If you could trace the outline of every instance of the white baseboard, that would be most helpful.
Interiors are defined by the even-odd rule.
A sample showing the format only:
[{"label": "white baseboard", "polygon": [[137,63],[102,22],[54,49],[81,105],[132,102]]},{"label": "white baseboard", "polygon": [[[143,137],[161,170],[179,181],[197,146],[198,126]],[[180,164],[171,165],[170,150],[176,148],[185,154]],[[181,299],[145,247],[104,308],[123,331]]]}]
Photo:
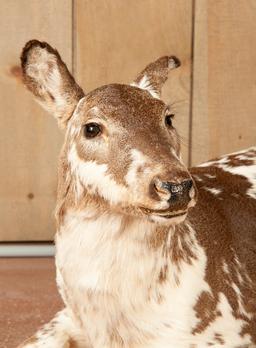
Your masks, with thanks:
[{"label": "white baseboard", "polygon": [[55,252],[55,247],[53,244],[41,243],[43,244],[37,243],[3,243],[1,244],[0,245],[0,257],[49,257],[54,256]]}]

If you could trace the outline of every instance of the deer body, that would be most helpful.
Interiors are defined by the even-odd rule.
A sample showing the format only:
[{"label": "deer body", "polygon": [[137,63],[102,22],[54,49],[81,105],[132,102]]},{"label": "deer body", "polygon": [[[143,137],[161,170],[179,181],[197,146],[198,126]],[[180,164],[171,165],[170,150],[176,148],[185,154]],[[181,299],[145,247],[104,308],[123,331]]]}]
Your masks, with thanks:
[{"label": "deer body", "polygon": [[[54,112],[60,123],[66,127],[66,136],[60,159],[57,215],[56,253],[57,283],[66,308],[33,338],[22,346],[28,348],[114,348],[118,347],[145,348],[204,348],[209,346],[227,348],[256,347],[256,339],[256,148],[223,157],[187,171],[180,158],[178,138],[163,104],[159,99],[161,85],[167,77],[167,70],[177,65],[177,59],[164,57],[148,66],[137,78],[132,86],[120,85],[104,86],[84,96],[82,91],[72,79],[57,52],[45,43],[34,41],[28,43],[23,52],[22,58],[25,83],[46,107]],[[165,116],[165,123],[160,120]]]}]

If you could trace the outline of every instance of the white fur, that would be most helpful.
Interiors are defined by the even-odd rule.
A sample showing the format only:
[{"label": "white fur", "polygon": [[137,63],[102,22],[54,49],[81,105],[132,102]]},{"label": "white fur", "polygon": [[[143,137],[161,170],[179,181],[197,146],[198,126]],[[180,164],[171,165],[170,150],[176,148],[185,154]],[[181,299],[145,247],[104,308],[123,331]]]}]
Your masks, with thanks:
[{"label": "white fur", "polygon": [[132,83],[131,86],[134,86],[147,91],[151,94],[154,98],[159,99],[160,97],[157,91],[155,91],[147,75],[145,73],[138,83]]},{"label": "white fur", "polygon": [[247,195],[251,197],[252,198],[256,199],[256,160],[254,165],[243,166],[233,167],[223,166],[222,169],[233,174],[237,174],[246,177],[249,182],[251,185],[251,186],[247,191]]},{"label": "white fur", "polygon": [[82,192],[82,190],[80,182],[87,188],[89,192],[95,193],[99,195],[104,198],[111,203],[116,204],[123,201],[125,197],[129,198],[129,193],[126,187],[117,183],[111,176],[108,172],[108,168],[106,164],[99,164],[94,161],[84,161],[79,158],[75,145],[72,145],[68,155],[68,159],[71,165],[72,173],[79,179],[76,180],[77,186],[77,191],[79,196]]},{"label": "white fur", "polygon": [[201,178],[197,175],[193,175],[193,177],[194,177],[196,181],[201,182],[203,181],[202,178]]},{"label": "white fur", "polygon": [[[251,147],[251,148],[241,151],[237,152],[227,155],[223,156],[219,159],[215,161],[209,161],[198,166],[200,167],[215,166],[220,168],[223,170],[232,174],[239,175],[246,177],[249,182],[251,186],[247,191],[247,195],[251,197],[252,198],[256,199],[256,160],[248,155],[250,152],[254,152],[256,151],[256,147]],[[237,160],[252,160],[254,164],[247,165],[233,166],[229,166],[228,164],[230,155],[236,155]]]},{"label": "white fur", "polygon": [[[202,291],[212,292],[205,280],[206,256],[203,250],[198,244],[195,237],[195,231],[188,225],[190,232],[184,239],[197,258],[191,264],[181,261],[178,268],[175,264],[170,264],[164,255],[161,248],[157,249],[149,249],[143,242],[150,234],[154,233],[155,225],[145,221],[135,219],[132,224],[121,230],[121,216],[111,214],[91,219],[75,212],[71,212],[66,216],[65,225],[56,238],[57,248],[56,262],[58,271],[58,284],[60,288],[68,285],[68,289],[72,289],[70,293],[69,305],[78,311],[83,330],[93,342],[93,348],[110,347],[108,328],[117,328],[118,333],[126,343],[125,347],[131,347],[128,343],[131,339],[138,343],[133,346],[139,348],[190,348],[192,344],[197,344],[197,348],[205,348],[210,340],[214,341],[215,332],[222,334],[231,348],[251,342],[248,335],[241,337],[239,333],[244,323],[243,319],[238,321],[232,314],[231,308],[225,296],[221,293],[218,308],[222,316],[215,319],[203,333],[194,336],[191,331],[199,322],[194,307]],[[168,280],[162,284],[157,284],[157,277],[161,268],[165,266],[167,261],[168,267]],[[170,227],[169,237],[167,243],[171,250],[171,237],[174,232],[174,227]],[[233,283],[235,292],[240,296],[239,291]],[[245,311],[240,300],[241,312]],[[98,312],[93,309],[95,305],[99,308]],[[150,332],[152,339],[146,338]],[[112,343],[111,347],[121,347]],[[161,296],[163,302],[157,302]],[[99,329],[100,337],[95,333]],[[151,285],[150,298],[148,292]],[[90,211],[86,216],[92,216]],[[90,298],[86,297],[89,291]],[[182,248],[181,242],[177,244]]]},{"label": "white fur", "polygon": [[[146,186],[148,191],[149,181],[148,185],[140,185],[144,177],[144,183],[146,183],[151,176],[152,180],[154,176],[161,172],[161,168],[162,169],[160,164],[154,164],[152,168],[152,161],[144,154],[138,149],[135,148],[130,151],[131,162],[128,169],[127,173],[125,176],[125,180],[130,189],[129,190],[133,192],[133,197],[136,202],[141,202],[141,197],[145,197],[145,193],[140,191]],[[167,209],[169,205],[166,198],[163,200],[158,202],[154,202],[155,209]],[[143,167],[142,173],[138,174],[139,167]],[[141,178],[138,181],[138,175]]]},{"label": "white fur", "polygon": [[[172,224],[172,225],[176,225],[182,222],[186,219],[187,215],[188,214],[185,214],[177,217],[169,218],[162,217],[158,215],[152,215],[150,216],[150,220],[155,222],[157,223],[169,225]],[[172,215],[178,214],[184,211],[176,211],[171,213],[174,214]]]},{"label": "white fur", "polygon": [[205,177],[212,179],[216,178],[216,176],[214,175],[208,174],[204,174]]},{"label": "white fur", "polygon": [[207,191],[208,191],[214,195],[217,195],[221,193],[222,192],[221,189],[216,188],[204,187],[202,188],[205,189]]},{"label": "white fur", "polygon": [[168,68],[171,69],[169,70],[177,68],[177,64],[175,60],[176,59],[170,58],[169,59],[168,64]]},{"label": "white fur", "polygon": [[243,347],[247,347],[248,344],[250,344],[250,336],[247,334],[242,337],[239,333],[240,333],[242,329],[245,322],[244,320],[235,318],[232,313],[232,308],[231,308],[228,300],[223,293],[220,293],[219,296],[218,310],[220,311],[222,315],[217,317],[214,321],[213,324],[208,327],[201,335],[202,340],[206,339],[210,340],[211,336],[213,340],[215,332],[221,334],[224,338],[226,342],[228,337],[228,347],[226,343],[223,345],[216,345],[212,347],[226,347],[230,348]]},{"label": "white fur", "polygon": [[[54,108],[58,114],[58,110],[63,110],[67,104],[67,101],[64,93],[61,93],[62,89],[62,78],[58,68],[55,55],[51,54],[45,49],[39,48],[35,48],[33,53],[29,53],[33,55],[36,54],[36,62],[33,61],[33,56],[30,61],[31,63],[27,65],[26,70],[27,75],[39,81],[41,87],[45,93],[50,92],[54,97]],[[52,104],[45,103],[38,101],[43,107],[48,109],[51,113],[52,109]],[[51,70],[49,70],[49,64],[53,65],[52,66]]]},{"label": "white fur", "polygon": [[[74,212],[69,212],[65,222],[65,226],[56,239],[57,249],[56,262],[58,270],[58,286],[68,285],[68,289],[72,289],[72,305],[77,308],[85,330],[94,342],[94,347],[109,347],[107,328],[114,324],[122,338],[128,341],[132,339],[142,343],[137,347],[159,347],[163,348],[173,346],[177,348],[189,348],[189,344],[197,339],[191,333],[191,328],[199,322],[193,308],[201,291],[209,291],[209,287],[204,279],[206,263],[206,257],[203,251],[196,242],[193,229],[189,226],[191,234],[186,238],[191,250],[197,255],[197,260],[193,260],[191,265],[182,261],[178,268],[169,264],[168,281],[161,285],[156,282],[160,270],[168,261],[163,255],[160,247],[159,250],[149,249],[143,241],[153,233],[156,225],[146,221],[136,220],[126,229],[121,231],[121,220],[119,215],[106,215],[92,219],[87,219]],[[147,332],[154,336],[154,344],[150,339],[147,344]],[[150,300],[144,301],[148,296],[148,290],[153,283]],[[92,307],[96,304],[100,309],[99,313],[94,313]],[[101,335],[97,338],[94,333],[97,327],[100,331]],[[170,242],[174,227],[170,227],[169,244]],[[86,295],[88,291],[93,295],[86,301]],[[119,319],[121,312],[125,319],[124,323]],[[163,299],[162,303],[156,302],[160,295]],[[204,348],[205,341],[198,346]],[[90,314],[90,321],[86,320]]]},{"label": "white fur", "polygon": [[82,335],[80,334],[80,330],[76,328],[76,323],[70,312],[66,308],[56,314],[52,321],[42,327],[36,334],[31,341],[31,343],[28,343],[19,347],[20,348],[62,348],[67,347],[67,343],[71,337],[77,337],[79,341],[83,344],[83,347],[86,347],[88,343],[88,339],[86,334]]},{"label": "white fur", "polygon": [[72,139],[73,137],[73,139],[78,136],[80,129],[80,127],[78,127],[74,126],[74,122],[77,118],[79,115],[79,111],[82,105],[85,101],[85,97],[81,98],[76,106],[76,107],[69,122],[68,123],[67,130],[67,134],[69,134]]},{"label": "white fur", "polygon": [[130,152],[131,157],[132,161],[127,173],[125,177],[125,180],[129,186],[131,186],[136,185],[136,184],[138,180],[138,172],[137,174],[138,169],[140,166],[144,166],[148,163],[150,163],[149,159],[140,151],[136,149],[132,149]]}]

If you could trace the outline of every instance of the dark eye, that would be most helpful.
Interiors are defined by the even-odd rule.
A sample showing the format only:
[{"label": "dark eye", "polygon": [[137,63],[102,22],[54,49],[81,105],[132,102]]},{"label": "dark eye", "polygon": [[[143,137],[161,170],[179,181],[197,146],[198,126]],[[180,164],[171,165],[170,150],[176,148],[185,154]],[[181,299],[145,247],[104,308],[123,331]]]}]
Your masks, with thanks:
[{"label": "dark eye", "polygon": [[173,114],[168,114],[170,115],[166,115],[165,119],[165,123],[168,127],[172,127],[172,119],[173,119],[175,115]]},{"label": "dark eye", "polygon": [[100,125],[92,122],[93,123],[89,123],[84,126],[84,134],[86,138],[91,138],[95,137],[101,133],[102,131],[102,129]]}]

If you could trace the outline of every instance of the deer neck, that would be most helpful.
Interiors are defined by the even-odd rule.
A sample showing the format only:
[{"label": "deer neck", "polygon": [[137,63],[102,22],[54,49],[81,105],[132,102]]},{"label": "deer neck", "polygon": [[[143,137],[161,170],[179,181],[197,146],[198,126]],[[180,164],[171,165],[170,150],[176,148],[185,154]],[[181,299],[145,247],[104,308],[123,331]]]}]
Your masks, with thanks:
[{"label": "deer neck", "polygon": [[187,222],[176,226],[163,226],[150,222],[145,219],[128,217],[124,215],[95,209],[91,206],[82,211],[68,210],[56,237],[57,253],[57,264],[67,263],[68,258],[70,267],[66,272],[72,272],[72,267],[79,269],[84,282],[83,287],[99,291],[118,292],[119,297],[122,292],[126,295],[129,288],[132,296],[134,289],[139,286],[148,289],[153,289],[166,281],[171,282],[174,286],[179,284],[179,276],[184,264],[190,264],[197,259],[197,244],[193,230]]}]

